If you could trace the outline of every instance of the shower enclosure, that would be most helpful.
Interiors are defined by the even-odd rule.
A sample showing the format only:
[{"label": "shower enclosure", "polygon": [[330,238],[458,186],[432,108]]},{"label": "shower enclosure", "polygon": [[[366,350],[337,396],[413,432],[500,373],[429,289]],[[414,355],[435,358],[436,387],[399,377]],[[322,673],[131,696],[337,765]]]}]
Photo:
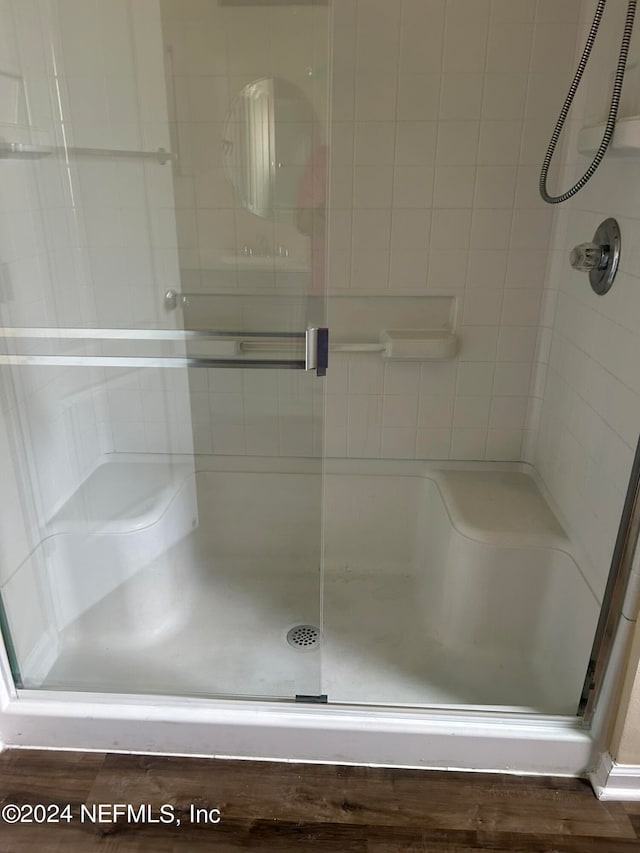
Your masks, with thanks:
[{"label": "shower enclosure", "polygon": [[[296,0],[4,0],[0,5],[0,373],[2,400],[1,622],[14,699],[36,716],[93,715],[92,707],[146,708],[137,719],[171,719],[172,707],[199,714],[293,715],[329,733],[357,711],[414,715],[402,731],[416,731],[437,712],[536,726],[553,717],[583,764],[588,736],[580,727],[580,703],[637,441],[640,387],[624,365],[640,346],[631,293],[634,258],[623,253],[620,285],[600,303],[566,261],[567,247],[590,237],[596,223],[593,203],[554,214],[537,198],[537,171],[590,4],[472,0]],[[385,747],[374,756],[358,749],[254,746],[225,733],[225,753],[403,762]],[[626,234],[635,226],[623,188],[638,175],[634,160],[611,161],[592,182],[598,199],[609,168],[619,179],[605,196]],[[601,73],[592,75],[592,97],[568,135],[560,165],[568,177],[581,166],[577,133],[599,121]],[[155,736],[140,749],[185,749]],[[80,723],[78,739],[57,745],[97,745]],[[33,729],[9,725],[11,738],[38,738]],[[419,765],[453,760],[420,756]]]}]

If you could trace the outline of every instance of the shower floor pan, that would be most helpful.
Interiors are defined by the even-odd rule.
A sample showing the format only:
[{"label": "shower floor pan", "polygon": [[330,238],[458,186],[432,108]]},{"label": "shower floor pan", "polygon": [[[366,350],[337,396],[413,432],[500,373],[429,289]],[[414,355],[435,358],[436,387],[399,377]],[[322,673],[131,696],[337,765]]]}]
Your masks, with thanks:
[{"label": "shower floor pan", "polygon": [[[321,477],[309,466],[293,471],[201,470],[195,476],[199,524],[191,530],[179,501],[172,502],[184,521],[177,528],[168,509],[164,523],[183,535],[169,537],[164,551],[95,600],[91,596],[60,626],[56,657],[39,686],[55,690],[200,697],[233,696],[293,699],[296,694],[328,694],[329,702],[469,709],[483,707],[549,714],[575,715],[600,606],[574,559],[570,543],[525,466],[453,466],[438,469],[422,463],[334,463],[326,477],[324,500],[325,570],[321,577],[319,516]],[[290,628],[303,624],[321,627],[321,642],[312,648],[296,649],[286,642]],[[87,567],[68,565],[65,571],[81,573]]]}]

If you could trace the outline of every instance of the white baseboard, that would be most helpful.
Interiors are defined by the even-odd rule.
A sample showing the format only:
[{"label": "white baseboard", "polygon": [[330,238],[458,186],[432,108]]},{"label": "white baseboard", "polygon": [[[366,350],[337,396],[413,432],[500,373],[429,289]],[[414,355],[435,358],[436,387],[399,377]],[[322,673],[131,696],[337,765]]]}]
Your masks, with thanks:
[{"label": "white baseboard", "polygon": [[613,760],[609,753],[603,753],[596,769],[589,774],[590,781],[597,797],[601,800],[640,801],[640,765],[633,765],[619,764]]}]

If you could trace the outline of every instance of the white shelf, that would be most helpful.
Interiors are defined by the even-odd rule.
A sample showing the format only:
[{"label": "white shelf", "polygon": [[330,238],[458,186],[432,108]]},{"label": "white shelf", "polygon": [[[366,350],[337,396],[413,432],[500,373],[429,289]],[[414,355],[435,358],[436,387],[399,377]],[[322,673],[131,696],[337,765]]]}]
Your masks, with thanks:
[{"label": "white shelf", "polygon": [[[640,156],[640,115],[628,118],[619,119],[608,151],[609,155],[621,157],[631,157]],[[598,149],[604,134],[605,124],[600,124],[594,126],[584,127],[580,132],[578,140],[578,149],[581,154],[592,157]]]},{"label": "white shelf", "polygon": [[381,333],[380,339],[384,346],[383,358],[390,360],[415,360],[419,361],[446,360],[453,358],[457,354],[459,345],[458,335],[449,330],[430,330],[415,329],[411,330],[386,330]]}]

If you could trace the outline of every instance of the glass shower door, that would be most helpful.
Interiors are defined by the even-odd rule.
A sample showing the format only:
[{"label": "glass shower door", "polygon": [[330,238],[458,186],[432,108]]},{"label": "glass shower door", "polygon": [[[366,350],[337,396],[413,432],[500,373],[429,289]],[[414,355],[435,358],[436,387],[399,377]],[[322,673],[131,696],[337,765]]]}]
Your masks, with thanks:
[{"label": "glass shower door", "polygon": [[56,0],[42,4],[37,19],[17,0],[4,6],[2,72],[0,179],[5,208],[0,219],[2,440],[9,512],[3,513],[2,626],[19,687],[168,694],[293,698],[319,694],[320,567],[323,381],[328,351],[318,259],[321,252],[322,90],[300,65],[300,53],[287,62],[259,49],[252,34],[263,24],[276,40],[298,27],[297,45],[317,46],[325,17],[284,7],[257,9],[242,4],[156,3]]}]

